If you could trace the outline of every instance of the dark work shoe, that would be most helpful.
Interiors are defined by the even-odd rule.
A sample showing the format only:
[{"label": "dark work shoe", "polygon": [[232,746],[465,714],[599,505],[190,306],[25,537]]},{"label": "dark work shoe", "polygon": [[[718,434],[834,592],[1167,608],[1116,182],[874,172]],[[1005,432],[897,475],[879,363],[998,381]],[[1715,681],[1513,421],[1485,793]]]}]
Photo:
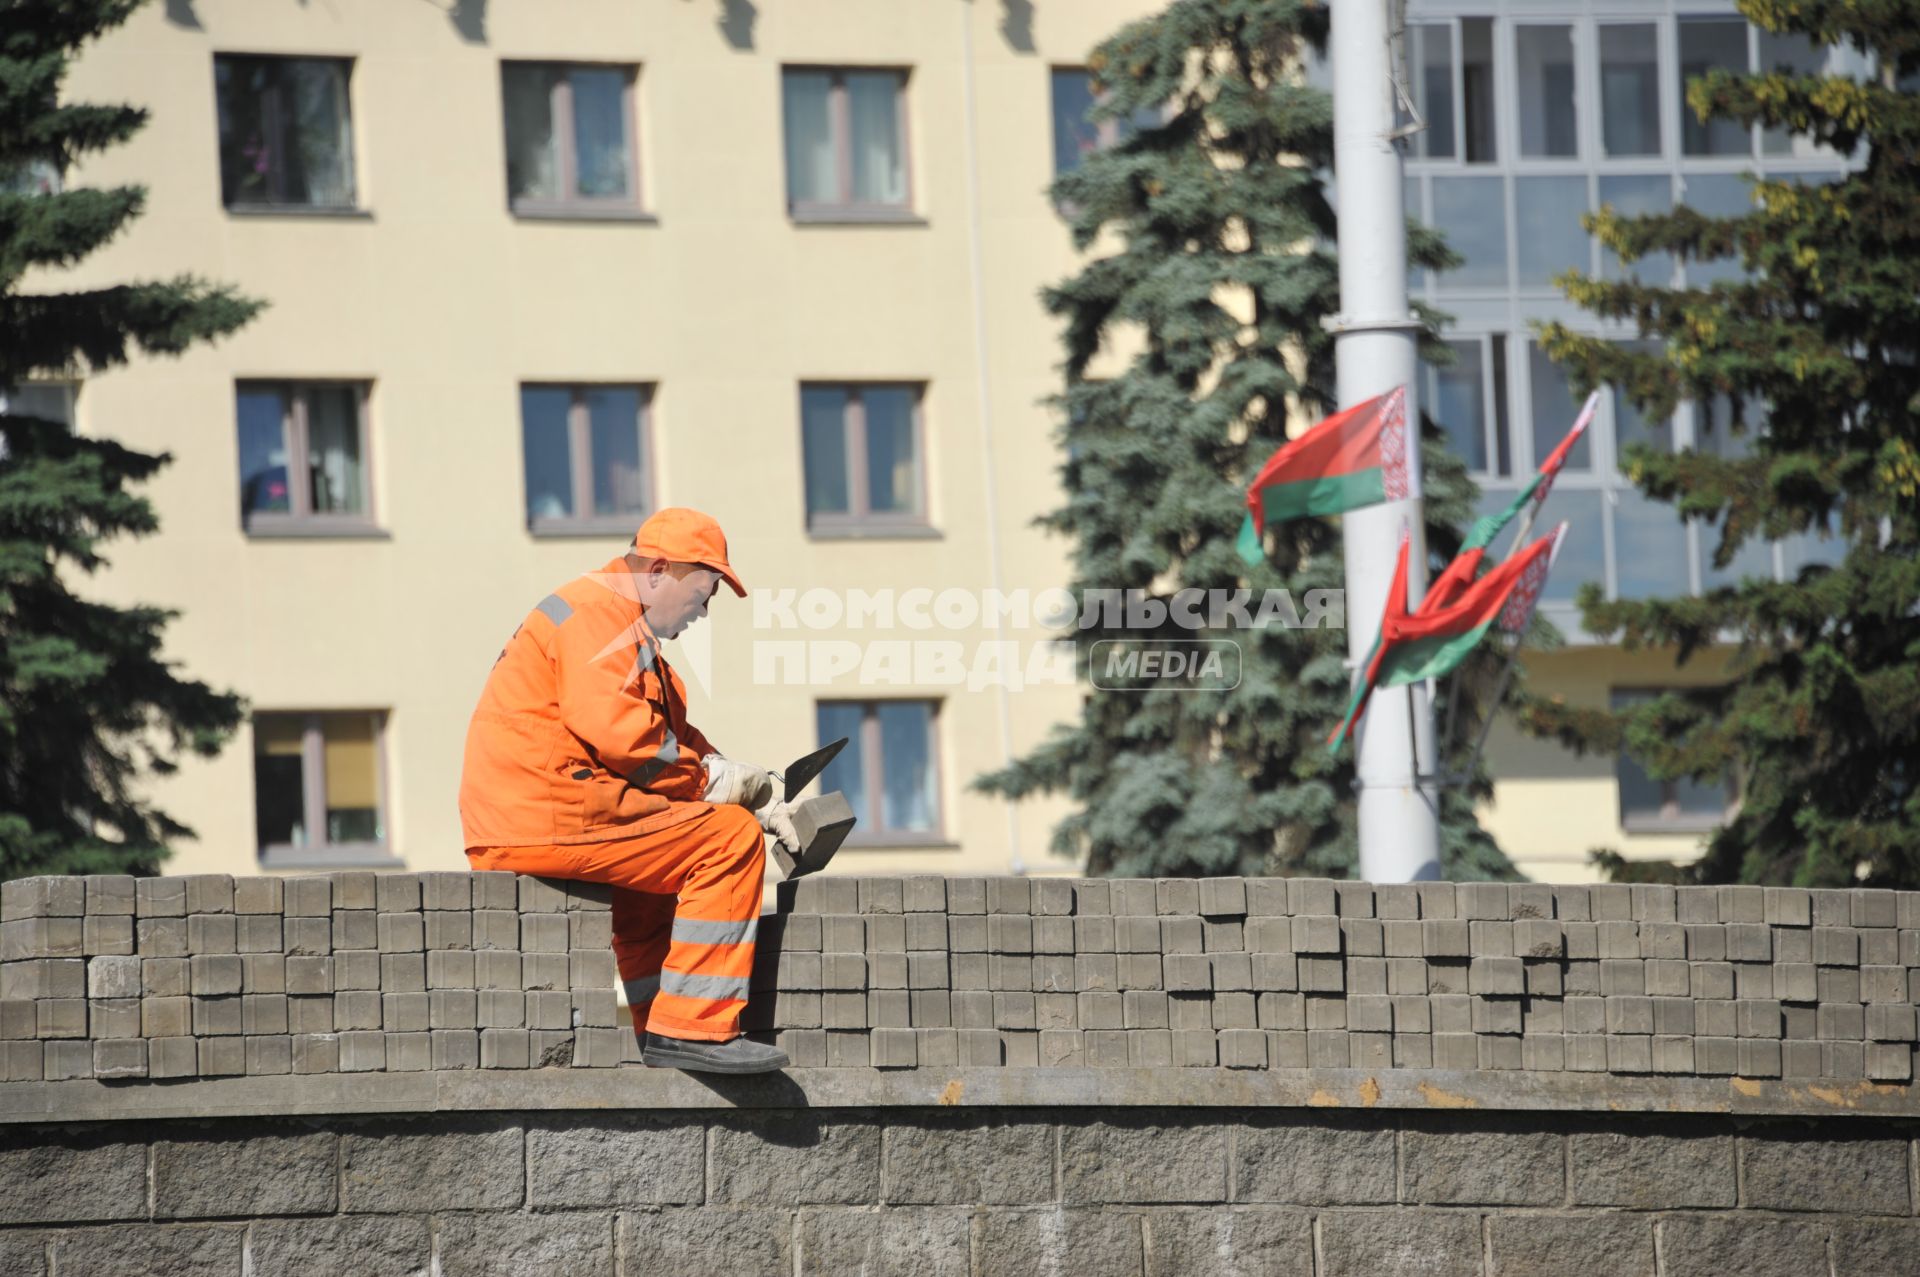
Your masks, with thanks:
[{"label": "dark work shoe", "polygon": [[643,1062],[648,1066],[717,1073],[742,1074],[775,1071],[787,1067],[790,1062],[786,1053],[775,1046],[752,1041],[743,1036],[722,1042],[673,1038],[649,1032],[645,1036],[642,1049]]}]

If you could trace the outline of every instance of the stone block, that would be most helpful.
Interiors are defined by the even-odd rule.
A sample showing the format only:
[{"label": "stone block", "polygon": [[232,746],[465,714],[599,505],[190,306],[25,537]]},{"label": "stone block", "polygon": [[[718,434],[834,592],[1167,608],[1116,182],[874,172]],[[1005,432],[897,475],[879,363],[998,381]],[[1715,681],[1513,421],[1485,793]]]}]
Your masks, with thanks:
[{"label": "stone block", "polygon": [[480,1067],[523,1069],[530,1066],[530,1040],[528,1031],[521,1028],[505,1028],[491,1027],[480,1030]]},{"label": "stone block", "polygon": [[277,952],[269,953],[254,953],[242,955],[242,992],[248,994],[283,994],[287,993],[286,976],[286,958]]},{"label": "stone block", "polygon": [[1744,1205],[1763,1210],[1826,1211],[1847,1214],[1908,1214],[1910,1209],[1908,1141],[1885,1137],[1871,1130],[1849,1135],[1833,1130],[1811,1133],[1789,1126],[1762,1126],[1750,1130],[1740,1138]]},{"label": "stone block", "polygon": [[184,880],[186,912],[190,915],[203,914],[232,913],[234,909],[234,884],[231,876],[222,874],[187,875]]},{"label": "stone block", "polygon": [[805,1113],[796,1115],[730,1115],[716,1121],[709,1131],[708,1198],[714,1203],[871,1204],[878,1200],[880,1172],[880,1126],[869,1121],[828,1119]]},{"label": "stone block", "polygon": [[1423,1204],[1470,1205],[1544,1205],[1561,1203],[1565,1193],[1565,1156],[1562,1135],[1547,1132],[1461,1129],[1450,1127],[1433,1130],[1408,1129],[1401,1135],[1406,1199]]},{"label": "stone block", "polygon": [[[1172,1033],[1169,1029],[1126,1030],[1128,1053],[1128,1066],[1137,1069],[1150,1069],[1171,1067],[1173,1063]],[[1010,1051],[1007,1063],[1013,1065],[1014,1061]]]},{"label": "stone block", "polygon": [[1573,1133],[1570,1137],[1571,1201],[1577,1205],[1659,1209],[1695,1207],[1733,1207],[1737,1201],[1733,1140],[1702,1125],[1697,1129],[1681,1128],[1684,1133],[1658,1133],[1639,1129]]},{"label": "stone block", "polygon": [[1395,1133],[1361,1120],[1318,1116],[1311,1123],[1283,1113],[1250,1114],[1238,1133],[1235,1171],[1236,1201],[1311,1206],[1395,1202],[1396,1198]]},{"label": "stone block", "polygon": [[148,1077],[152,1079],[191,1077],[198,1074],[197,1040],[190,1036],[184,1036],[148,1039]]},{"label": "stone block", "polygon": [[333,999],[332,995],[290,996],[288,998],[288,1019],[289,1031],[294,1034],[332,1034],[335,1029],[333,1018]]},{"label": "stone block", "polygon": [[[471,911],[436,911],[423,913],[425,947],[430,951],[449,950],[470,950],[473,946],[473,915]],[[578,914],[573,916],[579,918],[600,917],[604,915]]]},{"label": "stone block", "polygon": [[289,956],[326,956],[333,951],[331,918],[289,917],[283,920],[282,935],[282,951]]},{"label": "stone block", "polygon": [[1865,1057],[1863,1043],[1852,1041],[1832,1041],[1822,1043],[1822,1076],[1839,1079],[1855,1079],[1864,1077]]},{"label": "stone block", "polygon": [[[476,988],[476,973],[475,954],[466,950],[430,950],[425,955],[425,987],[429,989],[446,989],[469,990]],[[607,958],[611,963],[611,953]]]},{"label": "stone block", "polygon": [[563,991],[570,988],[571,962],[568,953],[527,953],[520,956],[521,984],[526,990]]},{"label": "stone block", "polygon": [[1865,1044],[1865,1075],[1869,1080],[1882,1081],[1909,1081],[1912,1076],[1914,1052],[1910,1044],[1872,1042]]},{"label": "stone block", "polygon": [[407,1274],[427,1272],[431,1264],[433,1244],[428,1221],[425,1217],[348,1215],[329,1218],[259,1220],[248,1229],[252,1273],[298,1273],[312,1277],[355,1277],[375,1273]]},{"label": "stone block", "polygon": [[44,1039],[67,1039],[87,1037],[89,1032],[89,1002],[83,998],[41,999],[35,1003],[36,1019],[35,1036]]},{"label": "stone block", "polygon": [[[236,951],[244,954],[281,954],[284,945],[282,919],[279,915],[249,914],[235,916],[234,921]],[[190,931],[193,920],[189,919]]]},{"label": "stone block", "polygon": [[1631,1214],[1553,1213],[1532,1215],[1493,1215],[1489,1217],[1490,1271],[1498,1277],[1581,1277],[1601,1271],[1612,1277],[1656,1277],[1653,1219]]},{"label": "stone block", "polygon": [[131,917],[89,915],[82,919],[82,949],[84,954],[130,955],[136,952],[134,921]]},{"label": "stone block", "polygon": [[1064,1127],[1061,1146],[1061,1200],[1068,1205],[1142,1204],[1184,1202],[1218,1203],[1227,1199],[1227,1144],[1225,1123],[1182,1121],[1168,1123],[1156,1121],[1149,1115],[1130,1115]]},{"label": "stone block", "polygon": [[979,1273],[1018,1273],[1099,1274],[1103,1277],[1143,1277],[1142,1225],[1139,1216],[1057,1208],[1050,1210],[1011,1212],[988,1211],[976,1216],[974,1247]]},{"label": "stone block", "polygon": [[270,1037],[247,1037],[246,1042],[246,1071],[251,1078],[294,1072],[294,1039],[285,1033],[276,1033]]},{"label": "stone block", "polygon": [[95,1038],[91,1044],[92,1052],[90,1076],[105,1079],[144,1078],[148,1076],[147,1042],[137,1037]]},{"label": "stone block", "polygon": [[[480,1068],[480,1033],[474,1029],[432,1029],[428,1035],[432,1042],[430,1061],[436,1070],[460,1070],[464,1068]],[[574,1054],[574,1064],[580,1064],[580,1051]],[[582,1033],[588,1033],[588,1029],[582,1029]]]},{"label": "stone block", "polygon": [[341,1136],[340,1163],[341,1209],[348,1213],[517,1208],[525,1198],[525,1151],[520,1127],[483,1117],[465,1124],[465,1129],[449,1129],[444,1123],[409,1126],[400,1122],[381,1130],[351,1131]]},{"label": "stone block", "polygon": [[[187,896],[185,880],[177,877],[169,878],[137,878],[135,888],[136,916],[141,919],[182,918],[187,912]],[[54,909],[42,907],[38,912],[52,914]],[[23,880],[29,882],[47,880]]]},{"label": "stone block", "polygon": [[517,952],[520,947],[519,914],[509,910],[477,910],[472,913],[472,945],[476,950]]},{"label": "stone block", "polygon": [[152,996],[183,996],[191,993],[191,971],[190,960],[185,958],[141,958],[142,993]]},{"label": "stone block", "polygon": [[255,1136],[216,1127],[186,1139],[157,1140],[153,1145],[153,1188],[155,1219],[214,1219],[333,1213],[339,1204],[334,1172],[338,1137],[333,1132],[280,1131]]},{"label": "stone block", "polygon": [[1649,1073],[1653,1071],[1650,1035],[1621,1035],[1609,1034],[1605,1036],[1606,1064],[1608,1071],[1619,1073]]},{"label": "stone block", "polygon": [[1778,1077],[1781,1073],[1782,1065],[1781,1044],[1778,1040],[1750,1039],[1737,1039],[1740,1075],[1752,1078]]},{"label": "stone block", "polygon": [[333,915],[331,944],[334,950],[378,951],[379,946],[379,933],[378,914],[372,910],[336,910]]},{"label": "stone block", "polygon": [[1322,1261],[1320,1277],[1377,1277],[1381,1274],[1409,1271],[1409,1263],[1416,1258],[1423,1277],[1481,1277],[1483,1249],[1479,1217],[1475,1214],[1413,1210],[1343,1211],[1328,1211],[1319,1216]]},{"label": "stone block", "polygon": [[1478,995],[1519,995],[1525,992],[1525,970],[1522,961],[1516,957],[1494,956],[1476,956],[1471,959],[1469,966],[1469,992]]},{"label": "stone block", "polygon": [[1744,1277],[1802,1277],[1806,1274],[1827,1271],[1825,1223],[1765,1217],[1743,1212],[1720,1215],[1668,1215],[1657,1220],[1663,1277],[1722,1277],[1737,1273]]},{"label": "stone block", "polygon": [[329,994],[334,991],[333,965],[330,957],[314,956],[290,956],[285,959],[284,976],[286,992],[291,995],[312,995]]},{"label": "stone block", "polygon": [[202,1077],[243,1076],[246,1071],[245,1038],[238,1036],[202,1037],[198,1039],[198,1075]]},{"label": "stone block", "polygon": [[391,1033],[425,1033],[429,1028],[429,1001],[425,991],[413,992],[386,993],[381,995],[381,1018],[378,1026],[354,1025],[347,1027],[380,1027]]},{"label": "stone block", "polygon": [[37,1040],[9,1040],[0,1042],[0,1081],[39,1081],[43,1079],[45,1062],[45,1044]]},{"label": "stone block", "polygon": [[1338,916],[1344,919],[1374,919],[1374,890],[1371,883],[1343,881],[1335,883],[1336,909]]},{"label": "stone block", "polygon": [[1469,923],[1463,920],[1439,919],[1427,919],[1422,921],[1423,947],[1426,957],[1449,957],[1464,958],[1471,955]]},{"label": "stone block", "polygon": [[284,994],[249,994],[241,996],[243,1032],[249,1035],[276,1035],[288,1033],[288,1000]]},{"label": "stone block", "polygon": [[87,963],[87,996],[94,998],[132,998],[140,996],[144,988],[142,958],[115,954],[90,958]]},{"label": "stone block", "polygon": [[382,994],[369,990],[338,992],[333,996],[333,1017],[336,1030],[379,1030],[382,1026]]}]

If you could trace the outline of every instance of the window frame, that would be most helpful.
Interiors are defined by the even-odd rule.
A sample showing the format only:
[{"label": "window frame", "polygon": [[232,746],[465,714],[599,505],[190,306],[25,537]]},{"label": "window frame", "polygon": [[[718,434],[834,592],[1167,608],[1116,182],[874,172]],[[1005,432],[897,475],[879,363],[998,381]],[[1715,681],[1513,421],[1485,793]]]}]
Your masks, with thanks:
[{"label": "window frame", "polygon": [[[1682,811],[1678,805],[1678,780],[1647,780],[1661,789],[1662,805],[1658,812],[1641,809],[1629,812],[1620,784],[1622,764],[1632,762],[1623,747],[1615,752],[1613,775],[1616,787],[1616,803],[1621,829],[1630,834],[1704,833],[1719,827],[1737,815],[1740,805],[1738,779],[1730,768],[1723,779],[1725,802],[1717,815]],[[1683,691],[1687,688],[1622,685],[1609,688],[1608,711],[1615,713],[1673,691]]]},{"label": "window frame", "polygon": [[[791,73],[825,74],[829,77],[828,124],[834,153],[836,182],[842,198],[838,201],[798,201],[792,196],[793,174],[789,171],[782,172],[785,184],[784,196],[790,221],[800,224],[919,222],[911,137],[909,91],[912,67],[896,65],[782,63],[782,168],[787,164],[786,132],[789,126],[784,107],[785,77]],[[895,130],[900,151],[904,191],[902,201],[897,204],[853,200],[851,113],[845,77],[850,73],[892,73],[899,77],[895,99]]]},{"label": "window frame", "polygon": [[[365,218],[368,214],[363,197],[360,168],[362,151],[354,87],[359,58],[352,55],[339,55],[228,50],[214,52],[216,116],[215,136],[217,165],[221,174],[220,199],[224,212],[242,215],[281,215]],[[345,138],[348,151],[347,174],[351,187],[349,200],[342,204],[319,204],[308,202],[290,202],[277,197],[264,200],[230,200],[225,185],[225,161],[218,123],[219,99],[219,71],[221,62],[336,63],[345,66],[344,89],[347,111]],[[284,192],[286,181],[284,165],[269,169],[269,187]]]},{"label": "window frame", "polygon": [[[943,702],[940,698],[920,697],[843,698],[827,697],[815,701],[816,725],[820,708],[827,705],[856,706],[861,710],[860,737],[863,782],[872,812],[855,811],[856,822],[844,845],[874,847],[946,847],[954,844],[947,830],[941,722]],[[881,824],[885,773],[878,708],[890,704],[926,705],[928,712],[927,725],[929,765],[933,776],[933,809],[930,830],[898,830]]]},{"label": "window frame", "polygon": [[[570,489],[575,512],[593,510],[593,483],[596,473],[593,462],[591,425],[586,395],[595,389],[634,390],[638,397],[637,429],[642,480],[643,510],[638,514],[576,514],[568,516],[536,516],[529,510],[525,511],[526,526],[533,537],[631,535],[638,524],[658,509],[652,423],[653,384],[645,382],[557,382],[532,380],[519,383],[519,391],[535,388],[567,391],[570,396],[567,421]],[[525,502],[525,444],[526,420],[523,408],[521,415],[522,498]]]},{"label": "window frame", "polygon": [[[500,64],[501,111],[504,177],[505,159],[512,151],[506,102],[506,80],[509,68],[548,69],[561,73],[552,88],[549,106],[558,143],[558,177],[562,196],[554,199],[513,195],[509,179],[507,191],[509,212],[518,219],[586,219],[654,221],[646,206],[639,140],[638,82],[642,64],[634,63],[502,58]],[[631,190],[627,197],[584,196],[576,193],[579,159],[574,125],[572,73],[575,69],[612,70],[623,73],[622,116]]]},{"label": "window frame", "polygon": [[[249,538],[336,536],[345,537],[386,536],[378,521],[370,415],[371,381],[344,378],[240,378],[235,380],[235,439],[238,446],[238,401],[241,393],[272,390],[282,396],[282,438],[288,457],[288,511],[245,511],[243,474],[242,481],[241,528]],[[364,498],[362,513],[314,512],[309,465],[310,391],[344,387],[354,391]]]},{"label": "window frame", "polygon": [[[403,863],[392,850],[391,809],[392,796],[388,780],[387,724],[390,712],[383,710],[254,710],[249,719],[250,732],[261,716],[303,720],[301,763],[303,829],[319,829],[323,840],[304,844],[274,843],[255,847],[262,868],[333,867],[396,867]],[[335,843],[324,840],[326,802],[325,739],[321,724],[322,715],[367,713],[373,723],[376,798],[379,826],[388,836],[379,840],[357,840]],[[256,782],[254,793],[257,820],[258,791]],[[312,815],[316,810],[321,814],[317,826]]]},{"label": "window frame", "polygon": [[[800,383],[800,469],[803,518],[810,538],[829,539],[939,536],[932,522],[930,477],[926,443],[925,406],[926,383],[911,381],[804,381]],[[913,392],[912,428],[918,513],[874,512],[870,509],[869,462],[863,392],[874,389],[905,389]],[[806,457],[804,396],[809,389],[846,391],[848,401],[840,424],[847,461],[848,511],[816,513],[810,508],[806,482]]]}]

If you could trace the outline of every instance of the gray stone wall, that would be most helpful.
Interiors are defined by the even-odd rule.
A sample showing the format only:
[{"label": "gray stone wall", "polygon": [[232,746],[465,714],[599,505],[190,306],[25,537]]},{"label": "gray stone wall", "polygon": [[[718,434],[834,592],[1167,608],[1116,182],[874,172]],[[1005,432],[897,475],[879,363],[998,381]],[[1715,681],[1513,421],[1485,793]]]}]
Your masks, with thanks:
[{"label": "gray stone wall", "polygon": [[1014,1109],[625,1114],[554,1113],[20,1126],[0,1130],[0,1271],[12,1277],[242,1277],[468,1277],[819,1274],[1111,1277],[1378,1277],[1382,1274],[1721,1277],[1893,1276],[1920,1271],[1912,1122],[1797,1121],[1530,1114],[1147,1110]]}]

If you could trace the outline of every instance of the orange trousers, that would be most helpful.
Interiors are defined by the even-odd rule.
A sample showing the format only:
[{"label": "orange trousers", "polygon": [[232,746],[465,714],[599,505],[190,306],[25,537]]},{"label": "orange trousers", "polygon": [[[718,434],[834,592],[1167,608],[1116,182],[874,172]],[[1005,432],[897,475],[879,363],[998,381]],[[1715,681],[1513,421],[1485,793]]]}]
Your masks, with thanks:
[{"label": "orange trousers", "polygon": [[467,852],[473,867],[610,884],[614,888],[612,906],[613,948],[635,1028],[675,1038],[723,1041],[739,1035],[739,1017],[747,1001],[766,861],[763,833],[753,814],[740,806],[722,804],[695,818],[650,833],[592,843],[551,846],[475,848]]}]

